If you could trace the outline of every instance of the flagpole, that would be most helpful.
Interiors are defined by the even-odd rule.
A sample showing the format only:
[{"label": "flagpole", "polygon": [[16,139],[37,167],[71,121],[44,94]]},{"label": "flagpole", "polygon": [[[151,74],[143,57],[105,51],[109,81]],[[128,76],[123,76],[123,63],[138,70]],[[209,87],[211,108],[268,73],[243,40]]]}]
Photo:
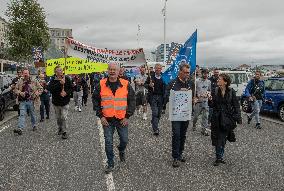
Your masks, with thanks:
[{"label": "flagpole", "polygon": [[164,66],[166,63],[166,10],[167,0],[165,0],[163,11],[164,21]]},{"label": "flagpole", "polygon": [[138,27],[137,38],[137,43],[139,49],[140,47],[140,38],[139,40],[140,34],[140,25],[138,23]]}]

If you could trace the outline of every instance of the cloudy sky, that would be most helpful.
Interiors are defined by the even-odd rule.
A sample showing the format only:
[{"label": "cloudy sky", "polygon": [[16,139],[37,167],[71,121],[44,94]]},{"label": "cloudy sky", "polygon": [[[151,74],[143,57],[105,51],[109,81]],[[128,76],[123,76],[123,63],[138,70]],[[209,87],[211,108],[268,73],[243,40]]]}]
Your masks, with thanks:
[{"label": "cloudy sky", "polygon": [[[197,64],[204,66],[221,65],[234,65],[247,64],[258,65],[267,64],[284,65],[284,0],[237,0],[167,0],[167,42],[175,42],[184,43],[191,34],[197,29],[198,33],[197,58]],[[47,20],[49,27],[72,28],[74,38],[88,44],[99,47],[116,48],[135,48],[138,46],[137,39],[138,23],[141,27],[140,38],[140,46],[147,51],[153,51],[159,44],[163,43],[163,17],[161,11],[164,5],[164,0],[59,0],[39,0],[39,2],[45,10],[47,14]],[[10,0],[0,0],[0,16],[4,17],[5,6]]]}]

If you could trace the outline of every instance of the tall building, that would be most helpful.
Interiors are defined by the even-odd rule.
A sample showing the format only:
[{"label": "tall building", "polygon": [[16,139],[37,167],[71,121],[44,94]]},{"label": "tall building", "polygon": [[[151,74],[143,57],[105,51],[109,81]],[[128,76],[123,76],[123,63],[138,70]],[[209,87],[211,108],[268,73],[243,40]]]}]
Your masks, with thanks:
[{"label": "tall building", "polygon": [[8,24],[5,20],[4,18],[0,17],[0,49],[1,49],[7,46],[8,42],[6,38]]},{"label": "tall building", "polygon": [[55,44],[56,48],[58,48],[60,50],[64,50],[66,43],[66,37],[72,37],[72,29],[53,28],[49,28],[50,37],[51,39],[51,43]]},{"label": "tall building", "polygon": [[[155,52],[156,52],[156,62],[164,62],[164,44],[162,44],[158,46]],[[169,58],[169,53],[170,55],[173,50],[171,50],[177,47],[181,47],[183,45],[178,43],[173,42],[170,44],[166,44],[166,62],[168,62]]]}]

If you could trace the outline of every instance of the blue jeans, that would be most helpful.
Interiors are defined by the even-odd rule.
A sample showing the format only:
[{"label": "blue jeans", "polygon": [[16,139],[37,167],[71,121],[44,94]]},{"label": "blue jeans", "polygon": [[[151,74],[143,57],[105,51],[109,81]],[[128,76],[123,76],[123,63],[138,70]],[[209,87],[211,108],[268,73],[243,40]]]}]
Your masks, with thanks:
[{"label": "blue jeans", "polygon": [[33,101],[21,101],[19,104],[20,115],[19,118],[18,123],[18,127],[22,129],[25,127],[25,119],[27,112],[27,110],[29,110],[31,118],[31,123],[33,128],[36,124],[36,118],[34,106]]},{"label": "blue jeans", "polygon": [[122,127],[122,126],[118,120],[116,120],[112,122],[109,122],[109,126],[104,126],[103,128],[104,132],[105,144],[105,150],[108,162],[107,160],[107,162],[109,166],[114,166],[114,160],[113,143],[113,135],[116,128],[117,131],[119,136],[120,142],[119,147],[118,145],[119,152],[124,153],[128,142],[128,127]]},{"label": "blue jeans", "polygon": [[163,96],[161,95],[153,95],[151,102],[152,118],[151,122],[153,130],[153,131],[157,131],[159,130],[158,126],[161,115],[162,110],[163,106]]},{"label": "blue jeans", "polygon": [[215,146],[216,155],[216,159],[223,159],[224,153],[224,146]]},{"label": "blue jeans", "polygon": [[46,116],[49,117],[50,108],[50,104],[49,101],[50,103],[49,99],[45,100],[41,100],[40,111],[41,119],[44,119],[44,108],[46,111]]},{"label": "blue jeans", "polygon": [[253,118],[255,116],[256,123],[260,123],[260,118],[259,116],[260,110],[262,106],[262,100],[258,100],[254,101],[254,102],[252,106],[253,111],[252,112],[249,116],[251,118]]},{"label": "blue jeans", "polygon": [[189,121],[172,121],[172,157],[175,159],[180,160],[182,156],[184,149],[185,142],[186,138],[187,129],[189,124]]}]

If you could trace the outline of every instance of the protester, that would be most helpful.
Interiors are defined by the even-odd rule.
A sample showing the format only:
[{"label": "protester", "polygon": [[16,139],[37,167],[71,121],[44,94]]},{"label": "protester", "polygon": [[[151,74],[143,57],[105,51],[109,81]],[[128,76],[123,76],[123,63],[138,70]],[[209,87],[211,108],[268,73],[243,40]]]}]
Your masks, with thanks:
[{"label": "protester", "polygon": [[87,106],[87,103],[89,91],[89,80],[88,75],[85,75],[85,77],[82,77],[81,81],[83,93],[82,100],[82,104],[85,106]]},{"label": "protester", "polygon": [[42,91],[42,88],[40,84],[36,81],[31,79],[30,74],[28,69],[24,69],[22,72],[22,76],[18,81],[18,82],[15,87],[15,92],[18,96],[19,104],[20,114],[18,122],[18,128],[14,129],[14,133],[19,134],[17,135],[22,135],[22,131],[25,126],[25,119],[27,111],[28,110],[29,110],[31,118],[31,122],[33,130],[34,132],[36,129],[36,117],[34,105],[39,99],[39,97]]},{"label": "protester", "polygon": [[[213,74],[209,79],[211,83],[211,93],[212,95],[215,91],[216,87],[218,87],[217,82],[218,84],[219,70],[215,68],[213,70]],[[211,125],[211,121],[213,109],[210,106],[209,108],[209,116],[208,118],[209,126],[211,126],[210,123]]]},{"label": "protester", "polygon": [[259,113],[262,106],[262,103],[264,99],[265,93],[265,84],[263,80],[260,80],[261,74],[261,72],[256,70],[254,79],[251,79],[248,83],[245,90],[245,96],[249,97],[249,101],[253,102],[252,109],[253,110],[251,114],[248,115],[248,124],[250,124],[251,120],[255,115],[256,125],[255,127],[258,129],[261,129]]},{"label": "protester", "polygon": [[[22,75],[22,71],[23,70],[19,69],[17,71],[17,77],[12,80],[11,88],[15,93],[15,90],[16,86]],[[16,107],[18,112],[18,116],[20,116],[19,102],[18,97],[20,96],[16,95]]]},{"label": "protester", "polygon": [[[183,156],[183,154],[186,138],[187,129],[189,124],[189,120],[185,121],[172,121],[172,152],[173,162],[172,166],[174,167],[178,167],[180,166],[180,162],[185,162],[186,160]],[[166,99],[165,103],[167,103],[169,99],[170,92],[171,90],[176,91],[187,91],[191,89],[191,91],[193,87],[191,87],[189,81],[188,83],[190,76],[190,68],[188,64],[187,63],[183,63],[179,65],[179,74],[177,78],[175,80],[171,81],[167,87],[166,94]]]},{"label": "protester", "polygon": [[77,75],[73,78],[73,96],[75,104],[75,111],[77,111],[81,112],[82,110],[82,105],[83,89],[82,82],[81,78]]},{"label": "protester", "polygon": [[145,85],[146,79],[147,81],[147,76],[145,72],[145,68],[146,67],[142,66],[140,68],[140,74],[135,77],[135,81],[136,99],[136,109],[139,115],[141,112],[142,114],[141,110],[141,106],[143,110],[143,119],[146,120],[147,120],[147,91],[144,85]]},{"label": "protester", "polygon": [[148,101],[150,104],[152,112],[152,118],[151,122],[153,131],[155,136],[158,136],[160,132],[159,127],[158,127],[161,114],[163,107],[164,98],[165,94],[166,86],[162,79],[162,68],[161,64],[156,64],[155,67],[155,74],[147,78],[147,80],[145,84],[145,86],[148,90]]},{"label": "protester", "polygon": [[193,128],[194,132],[196,129],[196,125],[199,115],[201,115],[202,113],[201,124],[202,128],[201,133],[206,136],[209,136],[208,121],[209,110],[208,101],[208,97],[210,96],[211,92],[211,83],[208,79],[208,73],[209,73],[207,69],[204,69],[200,72],[202,73],[202,77],[198,79],[196,79],[196,96],[194,99],[194,105]]},{"label": "protester", "polygon": [[92,98],[94,109],[96,112],[96,116],[100,118],[103,127],[105,140],[105,150],[107,157],[107,165],[105,171],[107,174],[113,171],[114,165],[113,138],[114,131],[117,130],[119,136],[120,142],[119,146],[117,147],[119,151],[119,157],[121,162],[125,162],[125,152],[126,146],[128,142],[128,120],[130,116],[132,116],[135,110],[135,93],[128,81],[118,77],[120,69],[120,67],[114,63],[110,63],[108,67],[108,73],[109,77],[104,79],[100,80],[100,83],[95,86],[94,91]]},{"label": "protester", "polygon": [[213,109],[213,113],[211,121],[211,136],[212,144],[215,148],[216,159],[213,166],[218,166],[220,163],[225,164],[224,158],[224,151],[225,145],[227,140],[231,142],[235,142],[235,136],[233,131],[236,127],[236,123],[242,124],[242,122],[240,109],[240,105],[236,96],[235,90],[229,87],[231,83],[231,80],[228,74],[220,74],[218,81],[218,86],[215,90],[215,93],[212,94],[212,97],[209,97],[210,101],[210,105]]},{"label": "protester", "polygon": [[126,80],[130,82],[131,82],[131,78],[129,78],[126,74],[125,68],[123,67],[121,67],[119,72],[119,76],[118,77]]},{"label": "protester", "polygon": [[41,105],[40,106],[40,115],[41,117],[40,122],[43,122],[44,120],[44,108],[46,112],[46,119],[49,119],[50,109],[50,94],[48,90],[47,89],[47,83],[45,79],[45,75],[43,73],[39,75],[40,82],[39,80],[39,82],[43,88],[42,94],[40,96]]},{"label": "protester", "polygon": [[67,130],[67,120],[68,112],[69,108],[70,96],[72,92],[72,82],[70,78],[71,77],[65,76],[63,75],[63,71],[61,67],[59,65],[55,67],[54,71],[55,75],[48,85],[48,89],[52,95],[52,102],[54,106],[55,114],[57,122],[58,128],[58,135],[62,135],[62,139],[66,139],[68,138],[66,130]]}]

